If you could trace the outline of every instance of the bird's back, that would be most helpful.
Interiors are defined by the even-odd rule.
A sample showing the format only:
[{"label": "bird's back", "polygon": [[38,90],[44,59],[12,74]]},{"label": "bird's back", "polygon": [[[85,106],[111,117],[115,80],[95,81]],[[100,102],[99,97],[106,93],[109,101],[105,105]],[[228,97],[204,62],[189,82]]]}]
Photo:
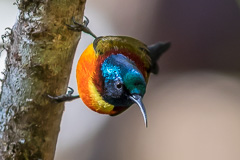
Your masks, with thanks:
[{"label": "bird's back", "polygon": [[132,60],[144,76],[147,81],[149,76],[151,65],[151,57],[150,59],[149,51],[146,45],[138,40],[131,37],[123,36],[105,36],[103,37],[99,37],[95,39],[93,43],[93,47],[96,52],[97,55],[101,55],[98,60],[98,63],[102,63],[107,57],[113,54],[122,54],[131,60]]}]

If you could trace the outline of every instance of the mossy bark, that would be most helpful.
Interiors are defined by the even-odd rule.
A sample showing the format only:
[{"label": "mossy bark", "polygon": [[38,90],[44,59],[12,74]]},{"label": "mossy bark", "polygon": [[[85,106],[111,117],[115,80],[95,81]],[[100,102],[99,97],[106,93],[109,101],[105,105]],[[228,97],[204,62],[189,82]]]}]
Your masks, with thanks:
[{"label": "mossy bark", "polygon": [[48,160],[52,160],[54,157],[57,139],[60,128],[61,117],[64,109],[64,103],[56,103],[47,97],[47,95],[60,95],[66,92],[72,65],[74,54],[80,37],[80,33],[73,32],[67,29],[66,24],[70,23],[73,15],[78,21],[82,20],[85,3],[85,0],[18,0],[16,3],[19,9],[19,14],[16,22],[7,38],[9,43],[5,44],[5,48],[7,48],[7,53],[5,77],[2,83],[2,92],[0,96],[0,159],[14,159],[19,160],[23,159],[32,160],[37,160],[41,159]]}]

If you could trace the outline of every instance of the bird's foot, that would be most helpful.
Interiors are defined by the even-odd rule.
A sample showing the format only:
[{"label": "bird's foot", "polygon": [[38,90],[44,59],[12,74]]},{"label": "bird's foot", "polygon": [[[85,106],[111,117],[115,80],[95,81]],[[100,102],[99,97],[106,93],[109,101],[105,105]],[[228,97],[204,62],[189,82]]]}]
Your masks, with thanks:
[{"label": "bird's foot", "polygon": [[95,38],[97,38],[97,37],[87,26],[89,23],[89,19],[85,16],[84,15],[85,19],[82,24],[75,21],[75,19],[73,16],[72,19],[73,25],[66,24],[68,28],[69,29],[77,32],[81,32],[82,31],[88,34],[89,34]]},{"label": "bird's foot", "polygon": [[71,87],[67,87],[70,89],[67,94],[62,95],[54,97],[49,95],[48,96],[49,98],[56,101],[56,102],[60,102],[71,101],[75,99],[79,98],[79,95],[75,95],[75,96],[72,95],[74,91]]}]

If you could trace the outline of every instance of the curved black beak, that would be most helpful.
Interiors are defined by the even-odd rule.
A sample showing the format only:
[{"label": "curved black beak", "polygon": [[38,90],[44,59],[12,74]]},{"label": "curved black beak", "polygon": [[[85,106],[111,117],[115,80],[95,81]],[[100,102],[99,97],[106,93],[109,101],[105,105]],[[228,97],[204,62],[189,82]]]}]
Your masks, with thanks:
[{"label": "curved black beak", "polygon": [[137,94],[130,96],[129,98],[138,105],[142,113],[144,120],[144,121],[146,128],[148,124],[147,123],[147,116],[145,107],[142,101],[142,97],[139,95],[135,95]]}]

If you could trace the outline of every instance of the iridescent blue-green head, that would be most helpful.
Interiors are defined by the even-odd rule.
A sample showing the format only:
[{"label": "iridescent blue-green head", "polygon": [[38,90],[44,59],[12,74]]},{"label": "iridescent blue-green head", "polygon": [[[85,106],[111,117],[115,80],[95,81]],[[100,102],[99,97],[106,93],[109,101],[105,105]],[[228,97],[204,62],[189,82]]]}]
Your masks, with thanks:
[{"label": "iridescent blue-green head", "polygon": [[141,110],[143,114],[145,122],[145,124],[147,120],[144,106],[142,102],[142,97],[144,96],[146,89],[146,82],[144,77],[141,72],[136,66],[134,62],[124,55],[122,54],[113,54],[106,58],[102,64],[101,68],[104,84],[103,99],[107,102],[115,106],[116,107],[121,107],[126,109],[132,105],[133,103],[137,103]]}]

